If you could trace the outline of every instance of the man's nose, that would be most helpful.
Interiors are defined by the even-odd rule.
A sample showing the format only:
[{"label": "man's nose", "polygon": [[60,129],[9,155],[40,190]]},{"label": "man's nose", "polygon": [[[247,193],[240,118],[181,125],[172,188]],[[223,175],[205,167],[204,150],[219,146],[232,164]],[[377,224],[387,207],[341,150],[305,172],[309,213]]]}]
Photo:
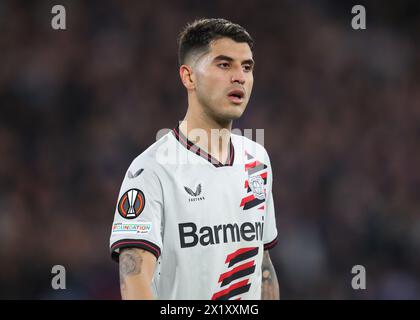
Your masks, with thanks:
[{"label": "man's nose", "polygon": [[235,70],[232,75],[231,82],[234,83],[238,83],[242,85],[245,83],[245,76],[243,71],[241,67],[239,70]]}]

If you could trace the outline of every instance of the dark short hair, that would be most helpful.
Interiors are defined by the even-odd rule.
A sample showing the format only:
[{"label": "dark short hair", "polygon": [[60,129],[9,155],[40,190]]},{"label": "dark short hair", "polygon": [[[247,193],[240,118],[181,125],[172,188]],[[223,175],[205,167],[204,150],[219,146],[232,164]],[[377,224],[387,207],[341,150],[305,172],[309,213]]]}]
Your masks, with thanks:
[{"label": "dark short hair", "polygon": [[179,35],[178,42],[178,59],[180,65],[184,64],[188,55],[194,52],[208,51],[210,42],[217,39],[225,37],[229,38],[237,42],[246,42],[249,46],[251,50],[253,49],[254,41],[246,30],[241,26],[224,19],[217,18],[219,19],[198,19],[186,25]]}]

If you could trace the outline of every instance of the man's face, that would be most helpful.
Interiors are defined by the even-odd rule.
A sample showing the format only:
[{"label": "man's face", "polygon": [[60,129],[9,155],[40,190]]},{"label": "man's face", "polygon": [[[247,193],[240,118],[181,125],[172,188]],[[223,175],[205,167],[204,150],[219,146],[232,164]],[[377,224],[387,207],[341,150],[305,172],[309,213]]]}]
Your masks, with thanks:
[{"label": "man's face", "polygon": [[241,116],[246,107],[250,97],[253,85],[253,69],[254,63],[251,50],[247,43],[239,43],[229,38],[220,38],[210,43],[209,47],[210,51],[198,58],[193,68],[196,79],[195,93],[199,102],[203,107],[205,112],[216,120],[223,121],[235,120]]}]

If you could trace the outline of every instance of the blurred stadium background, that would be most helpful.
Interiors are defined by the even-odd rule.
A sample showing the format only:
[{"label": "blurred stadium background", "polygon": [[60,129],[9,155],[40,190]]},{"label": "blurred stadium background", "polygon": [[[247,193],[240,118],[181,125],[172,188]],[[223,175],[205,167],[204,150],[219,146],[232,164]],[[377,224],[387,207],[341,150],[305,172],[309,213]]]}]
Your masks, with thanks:
[{"label": "blurred stadium background", "polygon": [[[244,117],[234,124],[234,128],[265,128],[265,147],[272,157],[279,244],[271,253],[279,277],[282,299],[420,299],[420,53],[419,49],[420,1],[231,1],[14,1],[2,0],[0,7],[0,299],[119,299],[118,267],[109,257],[108,241],[120,184],[130,161],[153,142],[158,129],[173,127],[186,111],[186,94],[178,78],[176,37],[185,23],[199,17],[223,17],[243,25],[255,39],[255,84],[252,98]],[[51,7],[56,4],[63,4],[67,11],[67,31],[54,31],[51,27]],[[354,31],[351,27],[351,7],[357,4],[365,5],[367,12],[367,31]],[[367,272],[367,291],[354,291],[351,286],[351,267],[357,264],[365,265]],[[67,272],[67,291],[51,290],[51,267],[57,264],[65,265]]]}]

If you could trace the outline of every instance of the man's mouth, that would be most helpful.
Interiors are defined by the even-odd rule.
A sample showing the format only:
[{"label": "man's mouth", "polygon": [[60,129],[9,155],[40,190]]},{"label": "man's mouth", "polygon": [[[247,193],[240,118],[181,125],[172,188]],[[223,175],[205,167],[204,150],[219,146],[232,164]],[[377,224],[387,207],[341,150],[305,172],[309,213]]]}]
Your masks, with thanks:
[{"label": "man's mouth", "polygon": [[228,99],[232,102],[236,104],[241,104],[243,101],[245,96],[245,92],[243,90],[239,89],[233,89],[235,90],[231,90],[228,94]]}]

